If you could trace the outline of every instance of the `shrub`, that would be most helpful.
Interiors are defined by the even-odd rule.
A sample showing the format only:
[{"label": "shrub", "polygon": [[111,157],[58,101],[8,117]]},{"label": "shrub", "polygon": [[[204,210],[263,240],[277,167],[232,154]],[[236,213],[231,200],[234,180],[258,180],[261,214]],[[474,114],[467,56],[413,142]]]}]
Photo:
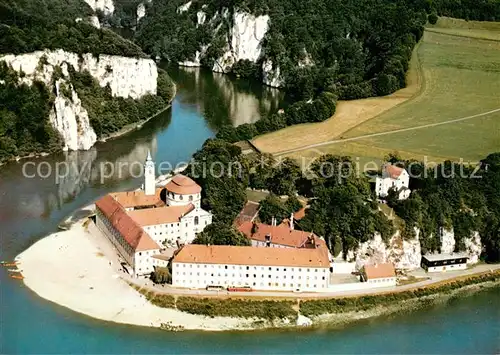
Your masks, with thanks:
[{"label": "shrub", "polygon": [[436,13],[434,12],[428,15],[428,22],[433,25],[437,23],[438,19],[438,17]]},{"label": "shrub", "polygon": [[193,314],[198,314],[213,317],[217,316],[226,317],[234,317],[251,318],[256,317],[270,320],[286,318],[296,318],[296,313],[293,309],[294,301],[263,301],[236,299],[195,298],[191,297],[178,297],[176,304],[178,310]]}]

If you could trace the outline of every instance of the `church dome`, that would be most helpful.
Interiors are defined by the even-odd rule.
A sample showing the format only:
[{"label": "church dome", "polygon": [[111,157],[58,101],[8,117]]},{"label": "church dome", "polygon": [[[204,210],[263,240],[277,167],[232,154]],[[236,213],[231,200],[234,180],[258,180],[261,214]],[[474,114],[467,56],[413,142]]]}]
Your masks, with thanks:
[{"label": "church dome", "polygon": [[172,179],[165,187],[168,191],[174,193],[174,194],[187,195],[197,194],[201,192],[201,187],[194,181],[190,178],[184,175],[178,174],[172,178]]}]

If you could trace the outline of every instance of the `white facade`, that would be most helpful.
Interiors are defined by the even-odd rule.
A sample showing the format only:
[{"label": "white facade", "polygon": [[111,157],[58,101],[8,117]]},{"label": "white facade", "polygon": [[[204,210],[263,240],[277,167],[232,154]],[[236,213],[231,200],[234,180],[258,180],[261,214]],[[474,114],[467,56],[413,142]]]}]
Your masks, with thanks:
[{"label": "white facade", "polygon": [[160,253],[160,249],[154,249],[156,250],[139,251],[135,253],[134,258],[135,262],[134,269],[136,276],[149,276],[154,270],[153,256]]},{"label": "white facade", "polygon": [[427,267],[426,270],[428,272],[439,272],[452,271],[463,270],[467,268],[467,263],[459,263],[461,264],[446,265],[431,267]]},{"label": "white facade", "polygon": [[397,277],[386,277],[384,278],[376,278],[367,280],[366,283],[370,285],[370,288],[381,287],[385,287],[396,286],[397,281]]},{"label": "white facade", "polygon": [[167,192],[166,201],[169,206],[179,206],[186,205],[190,203],[194,205],[195,207],[200,208],[201,200],[201,193],[185,195],[186,194],[176,194],[172,192]]},{"label": "white facade", "polygon": [[133,270],[133,276],[140,276],[150,274],[154,269],[153,267],[152,256],[160,253],[160,248],[144,251],[135,251],[123,237],[102,213],[98,208],[96,214],[96,225],[106,236],[110,240],[127,264],[129,264]]},{"label": "white facade", "polygon": [[394,189],[399,192],[398,199],[407,199],[409,196],[411,191],[409,189],[409,175],[406,170],[402,169],[399,176],[395,177],[388,173],[385,169],[381,177],[376,177],[375,191],[377,196],[381,198],[385,198],[388,194],[390,189]]},{"label": "white facade", "polygon": [[153,238],[153,240],[161,245],[168,246],[175,246],[178,241],[184,244],[191,243],[195,238],[197,233],[201,232],[205,227],[212,223],[212,214],[200,208],[196,208],[184,215],[180,217],[179,221],[159,224],[143,225],[143,229]]},{"label": "white facade", "polygon": [[198,263],[182,263],[174,261],[172,269],[172,284],[174,287],[195,288],[203,289],[208,286],[239,287],[247,286],[257,290],[290,291],[298,290],[303,291],[323,291],[329,287],[329,268],[294,267],[284,266],[241,265],[206,264]]}]

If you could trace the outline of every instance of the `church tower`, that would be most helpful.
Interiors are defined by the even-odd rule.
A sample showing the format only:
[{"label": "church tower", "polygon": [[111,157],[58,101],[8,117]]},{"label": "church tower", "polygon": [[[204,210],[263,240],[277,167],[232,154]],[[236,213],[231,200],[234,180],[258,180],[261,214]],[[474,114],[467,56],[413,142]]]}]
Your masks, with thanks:
[{"label": "church tower", "polygon": [[150,151],[148,149],[148,153],[146,161],[144,165],[144,189],[145,195],[154,195],[156,190],[155,185],[156,185],[155,178],[155,165],[152,159]]}]

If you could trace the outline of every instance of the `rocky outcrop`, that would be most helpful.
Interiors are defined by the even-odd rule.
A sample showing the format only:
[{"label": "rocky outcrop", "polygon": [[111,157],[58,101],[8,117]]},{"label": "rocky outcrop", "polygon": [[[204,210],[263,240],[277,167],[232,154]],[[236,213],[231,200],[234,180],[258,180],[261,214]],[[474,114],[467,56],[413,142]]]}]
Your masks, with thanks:
[{"label": "rocky outcrop", "polygon": [[373,264],[390,262],[394,264],[397,269],[414,269],[420,267],[421,253],[420,243],[418,239],[418,236],[411,240],[407,241],[402,239],[398,231],[394,234],[386,245],[379,234],[375,234],[374,238],[366,242],[360,244],[358,249],[352,252],[356,261],[356,268],[359,269],[366,264]]},{"label": "rocky outcrop", "polygon": [[[420,267],[421,257],[421,245],[419,239],[419,230],[415,228],[415,237],[409,240],[404,240],[398,231],[393,235],[387,244],[383,242],[381,237],[378,233],[370,240],[360,244],[356,250],[349,250],[347,257],[347,261],[355,261],[357,270],[365,264],[372,264],[390,262],[394,263],[396,269],[405,269],[410,270]],[[482,250],[482,245],[479,233],[475,232],[471,237],[464,239],[465,251],[469,256],[469,264],[477,263]],[[441,232],[441,253],[453,253],[456,244],[453,231],[443,229]]]},{"label": "rocky outcrop", "polygon": [[453,230],[447,230],[443,228],[440,228],[441,253],[453,253],[455,249],[455,244],[456,244]]},{"label": "rocky outcrop", "polygon": [[101,87],[109,86],[113,96],[139,98],[146,94],[156,94],[157,86],[157,67],[153,60],[106,55],[95,57],[91,53],[80,55],[60,50],[51,51],[46,50],[20,55],[7,55],[0,58],[17,71],[22,71],[26,74],[22,80],[30,85],[34,79],[43,81],[47,85],[51,85],[54,68],[65,63],[80,71],[87,70],[93,77],[97,79]]},{"label": "rocky outcrop", "polygon": [[[96,28],[100,29],[101,27],[98,17],[94,15],[95,16],[92,16],[88,17],[86,21]],[[76,17],[75,22],[78,22],[76,23],[83,21],[83,19],[81,18],[77,18]]]},{"label": "rocky outcrop", "polygon": [[220,58],[216,60],[212,69],[213,71],[226,73],[230,71],[233,65],[240,60],[248,60],[254,63],[258,61],[261,56],[261,43],[268,29],[269,16],[265,15],[256,17],[251,14],[243,12],[234,12],[232,21],[233,25],[228,34],[228,43],[224,53]]},{"label": "rocky outcrop", "polygon": [[137,7],[136,14],[136,18],[138,23],[146,14],[146,8],[144,3],[140,3]]},{"label": "rocky outcrop", "polygon": [[[269,27],[269,15],[256,16],[243,11],[237,11],[231,15],[228,9],[224,9],[220,12],[217,12],[211,19],[207,20],[207,16],[203,9],[196,12],[197,26],[203,25],[207,22],[213,24],[216,32],[220,33],[224,28],[221,24],[215,25],[216,21],[223,19],[223,22],[230,22],[232,25],[227,34],[227,43],[222,56],[215,60],[212,69],[215,72],[227,73],[231,71],[233,65],[241,60],[248,60],[254,63],[258,63],[262,58],[263,83],[269,86],[278,88],[284,86],[284,81],[279,66],[273,64],[271,60],[262,57],[262,43]],[[193,57],[177,63],[182,66],[196,67],[201,66],[201,62],[204,57],[207,50],[208,46],[204,46],[201,50],[197,51]],[[176,9],[180,14],[189,10],[192,2],[188,2]],[[306,55],[305,58],[299,65],[303,66],[312,65],[310,58]]]},{"label": "rocky outcrop", "polygon": [[482,252],[483,247],[482,245],[480,236],[478,232],[474,232],[472,236],[469,238],[465,238],[464,241],[466,251],[469,255],[469,263],[473,263],[471,264],[477,263]]},{"label": "rocky outcrop", "polygon": [[178,13],[182,13],[188,11],[192,4],[192,1],[190,1],[181,6],[177,9]]},{"label": "rocky outcrop", "polygon": [[112,0],[85,0],[85,1],[92,9],[94,11],[98,10],[103,12],[105,15],[109,15],[113,14],[115,8]]},{"label": "rocky outcrop", "polygon": [[126,97],[137,99],[147,94],[156,94],[157,88],[157,69],[154,61],[147,59],[140,59],[106,55],[95,57],[91,54],[80,55],[60,50],[51,51],[47,50],[19,55],[8,55],[0,57],[0,61],[4,61],[13,69],[24,74],[19,81],[31,85],[36,80],[42,82],[56,93],[53,110],[50,115],[50,121],[64,139],[64,149],[68,150],[88,149],[96,142],[96,135],[89,123],[88,114],[70,82],[68,69],[72,67],[76,71],[88,71],[99,83],[101,87],[109,86],[113,96]]},{"label": "rocky outcrop", "polygon": [[272,87],[279,88],[284,86],[284,81],[281,74],[279,66],[275,66],[271,60],[265,60],[262,64],[262,79],[264,84]]},{"label": "rocky outcrop", "polygon": [[[54,128],[61,134],[64,142],[63,150],[87,150],[91,148],[96,141],[97,137],[96,134],[90,125],[88,114],[86,109],[82,107],[80,100],[72,85],[67,83],[65,79],[59,79],[55,82],[56,96],[52,112],[50,114],[49,119]],[[70,97],[65,97],[61,89],[61,85],[69,85]]]}]

